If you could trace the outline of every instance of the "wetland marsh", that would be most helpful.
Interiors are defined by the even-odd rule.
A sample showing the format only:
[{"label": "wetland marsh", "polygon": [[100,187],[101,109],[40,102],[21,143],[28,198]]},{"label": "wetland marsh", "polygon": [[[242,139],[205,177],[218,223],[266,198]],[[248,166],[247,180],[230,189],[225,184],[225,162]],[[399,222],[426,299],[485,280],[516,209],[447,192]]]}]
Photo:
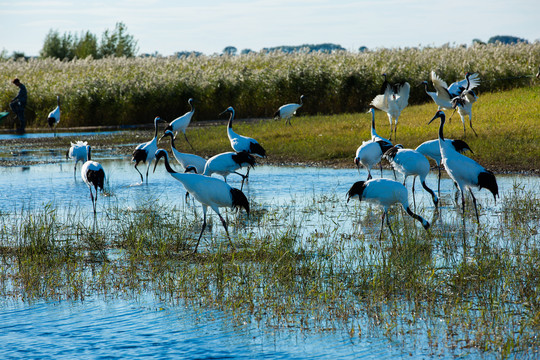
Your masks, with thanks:
[{"label": "wetland marsh", "polygon": [[[261,163],[253,169],[244,190],[252,208],[251,214],[225,212],[235,250],[231,249],[217,216],[211,214],[198,254],[190,254],[203,222],[200,205],[185,201],[183,188],[160,164],[144,185],[127,156],[104,145],[92,153],[107,170],[105,194],[99,196],[97,216],[93,216],[87,186],[80,180],[80,163],[74,176],[72,161],[65,160],[65,149],[34,146],[27,153],[19,149],[5,155],[5,161],[16,166],[0,167],[1,251],[2,352],[7,356],[33,358],[65,356],[243,358],[411,358],[472,358],[537,357],[539,349],[539,285],[540,259],[538,225],[540,218],[539,177],[522,175],[497,175],[501,197],[495,202],[488,191],[475,191],[480,205],[480,224],[476,223],[470,201],[464,218],[455,203],[451,180],[442,178],[440,210],[436,211],[426,191],[416,189],[416,210],[433,224],[427,232],[397,207],[390,212],[395,238],[385,229],[379,242],[380,208],[364,203],[346,202],[346,192],[353,182],[367,177],[364,169],[296,166]],[[230,185],[240,187],[240,177],[229,176]],[[429,173],[428,184],[436,184],[436,172]],[[393,177],[391,170],[384,169],[384,177]]]}]

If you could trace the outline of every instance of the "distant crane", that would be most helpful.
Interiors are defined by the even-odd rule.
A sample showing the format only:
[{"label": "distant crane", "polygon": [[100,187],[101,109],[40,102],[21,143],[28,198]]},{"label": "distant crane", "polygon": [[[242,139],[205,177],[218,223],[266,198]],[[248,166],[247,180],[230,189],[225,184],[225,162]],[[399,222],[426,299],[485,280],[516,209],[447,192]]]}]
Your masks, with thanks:
[{"label": "distant crane", "polygon": [[179,117],[173,120],[165,129],[165,132],[169,130],[175,133],[175,137],[177,133],[180,130],[184,135],[186,142],[190,145],[192,149],[194,149],[188,139],[186,134],[186,130],[190,123],[193,116],[195,110],[193,97],[188,100],[188,104],[190,105],[190,111]]},{"label": "distant crane", "polygon": [[432,197],[433,202],[436,208],[438,204],[438,198],[430,188],[426,185],[425,181],[430,169],[429,160],[421,153],[411,149],[406,149],[399,143],[384,153],[383,157],[387,159],[395,170],[399,172],[404,176],[403,185],[405,185],[408,176],[413,176],[413,180],[412,191],[414,204],[415,206],[415,195],[414,193],[416,176],[419,176],[422,186]]},{"label": "distant crane", "polygon": [[274,113],[274,118],[285,119],[287,124],[291,125],[290,121],[293,115],[295,115],[297,110],[303,105],[303,100],[305,96],[301,94],[300,98],[300,102],[298,104],[294,103],[283,105]]},{"label": "distant crane", "polygon": [[[104,169],[100,163],[91,160],[90,146],[88,146],[88,159],[83,165],[81,169],[81,176],[83,181],[88,185],[90,192],[93,208],[94,214],[96,214],[96,206],[98,195],[98,189],[101,189],[103,191],[105,175]],[[95,190],[95,199],[92,191],[93,186]]]},{"label": "distant crane", "polygon": [[408,199],[408,193],[406,187],[400,183],[396,181],[388,179],[374,179],[366,181],[359,181],[353,184],[347,194],[347,203],[352,198],[377,204],[383,207],[384,212],[382,216],[379,240],[382,236],[385,216],[392,236],[394,236],[388,217],[388,210],[391,205],[400,203],[409,215],[421,223],[423,227],[427,230],[430,226],[429,222],[420,216],[412,212],[409,206]]},{"label": "distant crane", "polygon": [[448,174],[457,185],[461,193],[463,214],[465,214],[465,197],[464,193],[467,188],[471,195],[475,209],[477,220],[479,223],[479,217],[476,203],[477,202],[471,188],[476,187],[480,189],[486,188],[493,194],[495,202],[498,195],[498,187],[495,176],[491,171],[487,170],[475,161],[457,152],[450,142],[445,141],[443,132],[445,121],[445,115],[443,111],[439,110],[429,123],[438,118],[440,119],[439,136],[439,145],[442,158],[442,162]]},{"label": "distant crane", "polygon": [[432,70],[431,75],[432,81],[436,91],[438,101],[434,99],[440,109],[456,109],[460,115],[463,125],[463,130],[465,135],[465,116],[469,116],[470,127],[477,136],[475,131],[472,127],[472,105],[477,99],[477,95],[471,90],[480,84],[480,80],[478,74],[466,73],[466,79],[452,83],[449,88],[445,81],[438,77],[436,73]]},{"label": "distant crane", "polygon": [[206,216],[208,207],[211,207],[219,217],[226,232],[230,244],[234,249],[234,246],[229,235],[226,222],[220,213],[219,208],[226,207],[239,209],[244,208],[249,216],[249,203],[246,197],[242,191],[232,187],[220,179],[203,175],[190,173],[178,173],[171,168],[167,152],[163,149],[158,149],[155,154],[156,162],[154,166],[155,170],[160,159],[164,157],[165,163],[165,168],[172,177],[182,183],[185,188],[197,201],[201,203],[203,210],[203,225],[197,243],[193,252],[196,253],[203,233],[206,226]]},{"label": "distant crane", "polygon": [[75,176],[77,164],[80,160],[84,164],[90,157],[90,153],[91,149],[86,141],[78,141],[75,143],[71,142],[71,147],[66,153],[66,159],[75,159],[74,170],[74,174]]},{"label": "distant crane", "polygon": [[146,177],[146,181],[148,184],[148,175],[151,162],[154,160],[155,153],[158,149],[157,145],[158,123],[165,121],[159,117],[154,118],[154,123],[155,133],[153,139],[145,143],[142,143],[137,146],[133,153],[132,160],[135,164],[135,168],[139,173],[141,177],[141,182],[143,182],[143,176],[137,167],[140,162],[147,163]]},{"label": "distant crane", "polygon": [[[441,168],[441,163],[442,159],[440,149],[439,142],[438,138],[433,140],[426,141],[419,145],[415,150],[427,157],[433,159],[436,163],[438,170],[438,195],[440,198],[440,190]],[[473,153],[472,149],[469,146],[465,141],[459,140],[445,139],[444,142],[449,142],[454,148],[457,152],[462,153],[467,150]]]},{"label": "distant crane", "polygon": [[[462,121],[464,134],[465,134],[465,116],[468,116],[469,118],[470,127],[476,136],[478,136],[476,132],[472,126],[472,104],[477,101],[477,97],[476,93],[471,89],[476,86],[470,79],[475,75],[476,75],[475,79],[479,84],[479,80],[477,74],[473,74],[467,73],[466,78],[466,87],[456,86],[456,93],[460,90],[459,94],[453,98],[451,102],[454,109],[458,108],[457,109]],[[449,88],[450,93],[452,93],[451,89]]]},{"label": "distant crane", "polygon": [[54,131],[54,135],[56,136],[56,127],[60,120],[61,111],[60,106],[60,96],[57,96],[57,105],[48,115],[47,119],[49,127]]},{"label": "distant crane", "polygon": [[394,134],[394,138],[397,138],[397,126],[399,117],[404,108],[408,105],[408,101],[410,92],[410,86],[407,81],[396,90],[398,91],[393,90],[392,86],[387,86],[387,87],[383,95],[378,95],[372,100],[371,104],[380,110],[384,111],[387,113],[390,124],[390,134],[389,139],[392,140],[392,134]]}]

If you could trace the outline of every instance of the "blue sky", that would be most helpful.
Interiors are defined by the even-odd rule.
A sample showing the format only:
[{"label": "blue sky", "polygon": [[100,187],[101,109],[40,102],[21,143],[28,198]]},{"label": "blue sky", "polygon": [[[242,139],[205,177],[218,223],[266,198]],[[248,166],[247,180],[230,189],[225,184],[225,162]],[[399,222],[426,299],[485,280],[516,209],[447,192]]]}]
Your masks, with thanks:
[{"label": "blue sky", "polygon": [[338,44],[354,52],[362,45],[370,48],[420,46],[450,44],[470,44],[474,37],[486,41],[493,35],[513,35],[533,41],[540,39],[540,0],[412,0],[408,1],[388,0],[231,0],[227,1],[207,0],[178,1],[166,0],[20,0],[12,1],[0,0],[0,51],[20,51],[28,55],[38,55],[49,29],[57,30],[62,34],[66,32],[78,33],[89,30],[100,38],[105,29],[113,30],[117,21],[126,24],[129,33],[137,40],[140,54],[158,52],[163,55],[170,55],[177,51],[192,50],[207,54],[220,53],[227,46],[235,46],[239,51],[246,48],[257,51],[265,47],[328,42]]}]

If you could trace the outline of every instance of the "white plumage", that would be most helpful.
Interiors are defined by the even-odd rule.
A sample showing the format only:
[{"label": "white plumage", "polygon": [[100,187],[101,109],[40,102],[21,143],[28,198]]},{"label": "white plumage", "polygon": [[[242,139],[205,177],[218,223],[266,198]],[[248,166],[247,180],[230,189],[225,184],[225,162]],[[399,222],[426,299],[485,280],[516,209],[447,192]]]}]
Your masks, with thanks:
[{"label": "white plumage", "polygon": [[[88,152],[88,160],[83,165],[81,169],[81,176],[83,181],[88,185],[90,192],[92,202],[94,214],[96,213],[96,206],[98,195],[98,189],[103,190],[105,177],[105,173],[102,165],[97,162],[91,160],[90,152]],[[95,190],[95,198],[92,191],[92,190],[93,186]]]},{"label": "white plumage", "polygon": [[387,224],[393,236],[393,233],[387,216],[389,207],[395,204],[401,204],[410,216],[420,222],[425,229],[428,229],[430,225],[429,222],[418,215],[413,213],[410,209],[408,201],[408,195],[407,190],[404,185],[396,181],[388,179],[374,179],[366,181],[358,181],[350,188],[347,194],[347,202],[352,198],[373,203],[382,206],[384,211],[382,216],[380,236],[381,238],[385,217],[387,217]]},{"label": "white plumage", "polygon": [[153,139],[145,143],[142,143],[137,146],[133,153],[132,161],[135,162],[135,168],[139,173],[141,177],[141,182],[143,182],[143,176],[137,167],[140,162],[147,163],[146,178],[146,182],[148,182],[148,175],[151,162],[154,160],[155,154],[158,148],[157,145],[158,123],[163,121],[160,117],[156,117],[154,120],[155,133]]},{"label": "white plumage", "polygon": [[477,135],[472,126],[472,105],[477,99],[477,95],[471,90],[480,84],[480,80],[478,74],[467,73],[465,79],[457,82],[452,83],[450,87],[448,87],[447,83],[439,77],[437,75],[433,70],[431,73],[431,78],[437,94],[437,100],[432,97],[439,107],[439,109],[450,109],[452,108],[457,109],[462,121],[464,134],[465,134],[465,116],[469,116],[470,127],[476,135]]},{"label": "white plumage", "polygon": [[410,91],[410,86],[408,82],[406,82],[400,86],[397,92],[394,92],[392,86],[387,86],[384,94],[378,95],[372,100],[371,105],[387,113],[390,124],[390,134],[389,139],[392,140],[392,133],[396,138],[397,134],[397,130],[398,120],[401,113],[408,104],[408,102]]},{"label": "white plumage", "polygon": [[219,208],[221,207],[238,208],[236,209],[244,208],[249,215],[249,203],[242,191],[232,187],[220,179],[203,175],[190,173],[179,173],[174,171],[170,166],[167,152],[163,149],[159,149],[155,154],[156,160],[154,172],[160,159],[164,157],[166,169],[172,177],[182,183],[185,188],[197,201],[201,203],[203,210],[203,224],[194,252],[196,252],[201,238],[206,225],[206,216],[208,207],[212,208],[218,215],[226,232],[230,243],[234,247],[230,238],[225,220],[221,215]]},{"label": "white plumage", "polygon": [[167,136],[171,137],[171,146],[173,154],[176,159],[180,164],[184,170],[193,169],[199,174],[203,174],[207,160],[200,156],[195,154],[183,153],[177,150],[175,143],[175,136],[171,130],[166,130],[164,134],[160,139],[160,140]]},{"label": "white plumage", "polygon": [[74,169],[74,173],[75,175],[77,163],[80,161],[84,164],[84,162],[88,161],[90,152],[90,147],[86,141],[78,141],[75,143],[71,142],[71,148],[67,151],[66,158],[70,158],[75,160]]},{"label": "white plumage", "polygon": [[238,153],[234,152],[224,152],[216,155],[208,159],[204,168],[203,175],[210,176],[215,173],[219,175],[223,176],[225,182],[226,182],[227,176],[232,173],[236,174],[242,177],[242,190],[244,181],[247,176],[236,171],[246,166],[248,169],[255,166],[255,158],[247,152],[242,152]]},{"label": "white plumage", "polygon": [[266,157],[266,152],[264,148],[255,139],[238,134],[233,131],[232,127],[232,123],[234,119],[235,113],[233,107],[229,107],[223,112],[220,115],[227,113],[231,114],[230,115],[227,128],[227,132],[230,143],[234,151],[238,152],[242,152],[244,151],[257,156],[262,157]]},{"label": "white plumage", "polygon": [[173,132],[176,136],[178,131],[181,131],[184,135],[185,139],[193,150],[193,147],[189,141],[186,134],[186,130],[190,123],[192,119],[195,110],[193,97],[188,100],[188,104],[190,105],[190,111],[179,117],[173,120],[165,129],[165,131],[169,130]]},{"label": "white plumage", "polygon": [[405,149],[399,144],[385,152],[384,157],[389,161],[393,168],[399,172],[404,176],[403,185],[405,185],[408,176],[413,176],[413,186],[412,184],[413,201],[415,201],[415,197],[414,193],[416,176],[420,178],[422,186],[432,197],[434,205],[437,207],[438,203],[438,198],[430,188],[426,185],[425,181],[430,169],[429,160],[419,152],[411,149]]},{"label": "white plumage", "polygon": [[463,214],[465,210],[465,204],[464,191],[468,189],[473,199],[477,219],[479,222],[479,217],[475,198],[471,188],[476,187],[480,189],[486,188],[493,194],[495,201],[498,194],[498,187],[495,176],[492,172],[487,170],[475,161],[457,152],[450,142],[446,142],[443,134],[445,119],[445,113],[439,110],[432,119],[430,123],[438,118],[440,119],[439,136],[439,145],[442,158],[442,162],[448,174],[457,185],[461,193]]},{"label": "white plumage", "polygon": [[[415,150],[427,157],[433,159],[436,163],[438,170],[438,195],[440,198],[440,188],[441,168],[441,164],[442,158],[438,139],[426,141],[418,146]],[[461,153],[467,150],[473,152],[467,143],[461,140],[444,139],[444,141],[449,143],[453,146],[455,150]]]},{"label": "white plumage", "polygon": [[[364,166],[368,171],[368,180],[372,178],[371,170],[376,164],[381,162],[381,158],[385,151],[393,146],[381,141],[373,141],[364,141],[361,146],[357,149],[356,154],[354,161],[359,170],[360,165]],[[382,176],[382,164],[381,166],[381,178]]]},{"label": "white plumage", "polygon": [[57,106],[49,113],[47,118],[48,124],[50,128],[55,130],[57,125],[60,121],[61,110],[60,109],[60,98],[61,97],[57,96]]},{"label": "white plumage", "polygon": [[[381,162],[382,155],[393,146],[389,140],[381,137],[377,134],[375,127],[375,108],[371,108],[367,111],[372,114],[371,123],[371,140],[363,142],[361,146],[357,149],[354,161],[359,170],[360,165],[364,166],[368,171],[368,180],[372,178],[371,171],[372,167]],[[382,176],[382,163],[380,167]]]},{"label": "white plumage", "polygon": [[304,95],[301,95],[299,104],[293,103],[282,105],[274,114],[274,118],[285,119],[287,124],[291,125],[290,118],[291,120],[292,116],[296,114],[296,112],[303,104]]}]

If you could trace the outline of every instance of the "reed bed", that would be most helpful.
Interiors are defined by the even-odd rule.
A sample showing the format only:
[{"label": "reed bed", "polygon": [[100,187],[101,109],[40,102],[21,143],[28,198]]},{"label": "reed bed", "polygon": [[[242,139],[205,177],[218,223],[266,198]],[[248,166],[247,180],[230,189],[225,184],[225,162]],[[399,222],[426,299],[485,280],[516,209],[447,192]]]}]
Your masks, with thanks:
[{"label": "reed bed", "polygon": [[23,211],[17,214],[1,214],[0,251],[1,258],[0,296],[4,299],[22,299],[26,301],[45,299],[82,301],[88,296],[133,297],[149,292],[165,303],[203,309],[215,308],[228,313],[237,323],[254,322],[268,328],[306,332],[341,331],[355,337],[383,336],[408,346],[428,346],[434,354],[461,356],[469,354],[496,354],[500,357],[538,355],[540,348],[538,333],[540,326],[540,251],[538,239],[538,222],[540,218],[540,199],[537,192],[525,190],[517,183],[513,190],[503,195],[501,211],[496,222],[486,224],[462,223],[461,216],[431,216],[432,230],[428,232],[414,225],[414,221],[395,208],[391,214],[394,229],[400,229],[392,239],[386,231],[382,241],[378,241],[379,209],[344,203],[342,194],[316,195],[306,199],[292,199],[289,206],[278,204],[259,204],[252,199],[252,218],[229,216],[230,229],[237,251],[230,249],[218,222],[211,223],[199,255],[190,252],[199,230],[200,220],[190,206],[171,207],[152,202],[133,209],[110,208],[94,222],[85,218],[77,209],[58,211],[52,204],[41,210]]},{"label": "reed bed", "polygon": [[306,114],[337,114],[364,111],[381,87],[383,71],[388,74],[391,81],[408,81],[412,85],[410,103],[417,104],[431,101],[418,84],[429,79],[430,70],[434,70],[449,83],[463,78],[465,71],[479,72],[482,80],[479,92],[492,92],[530,85],[540,63],[540,43],[528,44],[521,43],[516,45],[476,45],[469,47],[382,49],[361,53],[340,52],[331,54],[314,53],[306,54],[261,53],[236,56],[203,56],[178,58],[136,58],[80,59],[72,61],[62,61],[50,59],[34,59],[27,61],[0,61],[0,108],[7,110],[9,101],[17,93],[10,80],[18,76],[30,91],[27,112],[28,127],[46,127],[46,116],[56,103],[56,94],[62,98],[62,127],[117,125],[121,126],[150,123],[156,114],[170,121],[188,110],[187,98],[196,98],[195,121],[216,119],[218,113],[230,105],[234,106],[240,118],[269,118],[280,105],[298,100],[301,93],[307,96],[302,112]]}]

